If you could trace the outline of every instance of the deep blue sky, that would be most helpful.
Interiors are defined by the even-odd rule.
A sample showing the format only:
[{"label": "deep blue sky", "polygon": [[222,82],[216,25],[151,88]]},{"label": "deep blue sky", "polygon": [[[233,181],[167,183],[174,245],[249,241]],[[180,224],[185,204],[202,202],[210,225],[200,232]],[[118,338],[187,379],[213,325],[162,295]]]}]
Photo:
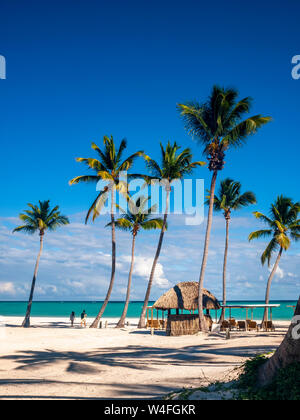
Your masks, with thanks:
[{"label": "deep blue sky", "polygon": [[[158,141],[176,140],[184,146],[192,146],[198,160],[201,151],[185,133],[176,110],[176,103],[193,99],[204,100],[208,95],[213,83],[238,87],[242,96],[252,96],[254,101],[253,113],[261,113],[273,116],[274,122],[260,131],[241,151],[228,153],[224,176],[230,175],[257,193],[261,208],[265,209],[278,192],[296,197],[298,191],[299,119],[300,82],[291,78],[291,57],[300,53],[298,25],[300,6],[298,1],[289,1],[289,8],[280,1],[264,2],[215,1],[211,2],[189,1],[65,1],[12,1],[1,3],[0,52],[7,60],[7,81],[0,80],[0,98],[1,120],[0,131],[2,160],[0,167],[2,201],[0,213],[3,217],[15,215],[30,201],[49,198],[58,203],[69,213],[82,211],[93,197],[93,187],[68,187],[67,180],[85,170],[73,161],[75,156],[90,156],[90,141],[101,142],[103,134],[113,134],[117,140],[127,136],[130,152],[142,147],[157,158]],[[199,170],[197,175],[209,179],[208,170]]]},{"label": "deep blue sky", "polygon": [[[191,146],[197,160],[201,159],[201,149],[185,132],[176,108],[176,103],[193,100],[205,101],[214,84],[238,87],[241,97],[251,96],[255,99],[252,112],[272,116],[274,121],[265,127],[240,150],[228,152],[222,178],[229,176],[242,182],[244,190],[254,190],[258,199],[258,205],[241,213],[244,218],[233,222],[231,255],[229,266],[229,298],[249,297],[263,299],[268,271],[262,268],[258,259],[265,243],[248,245],[247,236],[256,226],[250,211],[257,209],[265,212],[278,194],[285,194],[299,201],[299,141],[300,81],[291,79],[292,57],[300,54],[299,33],[300,4],[298,0],[250,1],[142,1],[121,0],[115,1],[68,0],[60,1],[11,0],[1,3],[0,52],[7,59],[7,80],[0,80],[1,197],[0,254],[3,263],[0,276],[0,298],[26,299],[31,276],[36,253],[37,239],[11,234],[15,218],[28,202],[50,199],[76,222],[70,229],[48,237],[40,273],[41,286],[37,293],[38,298],[65,298],[68,294],[63,285],[71,292],[76,289],[74,297],[103,298],[109,276],[109,233],[103,229],[103,220],[99,220],[96,228],[77,226],[95,195],[95,186],[68,186],[68,180],[87,171],[74,161],[76,156],[91,157],[90,142],[102,143],[103,134],[113,135],[117,141],[126,136],[129,144],[128,154],[142,148],[155,158],[159,157],[159,141],[175,140],[184,147]],[[198,280],[202,250],[204,228],[186,228],[172,222],[162,255],[158,286],[154,291],[155,298],[167,284],[185,279]],[[294,246],[283,262],[272,292],[274,298],[294,298],[299,288],[298,262],[299,246]],[[212,291],[221,297],[221,281],[224,235],[224,219],[215,219],[210,261],[206,279]],[[146,245],[140,248],[140,267],[137,275],[144,279],[133,293],[134,299],[143,299],[148,274],[143,270],[151,264],[157,240],[156,234],[143,239]],[[128,238],[119,242],[124,294],[128,268]],[[206,169],[199,169],[194,176],[204,178],[208,189],[211,173]],[[87,289],[82,285],[92,278],[95,284]],[[119,289],[115,290],[114,299],[120,299]],[[140,162],[135,171],[144,169]],[[99,275],[104,286],[99,288]],[[107,273],[102,271],[105,262]]]}]

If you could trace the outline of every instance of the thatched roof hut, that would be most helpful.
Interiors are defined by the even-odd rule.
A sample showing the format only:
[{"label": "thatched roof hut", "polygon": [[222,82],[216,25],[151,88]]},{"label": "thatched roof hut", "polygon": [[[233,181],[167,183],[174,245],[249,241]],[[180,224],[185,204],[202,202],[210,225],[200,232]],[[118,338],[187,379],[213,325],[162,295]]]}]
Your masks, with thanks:
[{"label": "thatched roof hut", "polygon": [[[198,282],[182,282],[175,286],[158,299],[152,307],[158,310],[167,310],[176,309],[183,310],[194,311],[198,309]],[[204,288],[203,293],[203,305],[204,309],[211,310],[217,310],[221,308],[220,304],[216,297]]]}]

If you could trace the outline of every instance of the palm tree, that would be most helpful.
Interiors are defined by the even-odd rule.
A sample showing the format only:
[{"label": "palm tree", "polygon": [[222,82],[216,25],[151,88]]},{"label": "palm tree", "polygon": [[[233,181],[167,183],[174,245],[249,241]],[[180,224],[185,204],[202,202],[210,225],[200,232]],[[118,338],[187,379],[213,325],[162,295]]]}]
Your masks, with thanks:
[{"label": "palm tree", "polygon": [[104,146],[104,152],[93,142],[91,148],[97,152],[99,160],[94,158],[77,158],[76,160],[87,165],[89,169],[94,170],[94,175],[84,175],[76,177],[70,181],[70,185],[81,183],[97,183],[102,180],[108,181],[108,186],[104,187],[97,196],[88,211],[85,221],[86,225],[93,212],[93,221],[99,216],[111,193],[111,209],[112,249],[112,264],[110,284],[103,304],[97,316],[91,326],[91,328],[97,328],[111,296],[115,278],[116,258],[115,215],[114,217],[115,205],[115,193],[117,191],[127,196],[127,183],[121,180],[121,173],[129,170],[138,156],[143,156],[143,151],[139,151],[133,154],[124,160],[122,158],[128,142],[123,138],[117,150],[113,137],[104,136],[103,140]]},{"label": "palm tree", "polygon": [[[280,260],[284,251],[287,251],[290,247],[292,240],[297,241],[300,239],[300,220],[297,218],[300,211],[300,202],[294,203],[291,199],[281,195],[276,199],[275,203],[271,205],[269,217],[259,212],[253,212],[254,216],[268,225],[268,229],[260,230],[253,232],[249,235],[249,241],[260,238],[271,237],[272,238],[261,257],[261,262],[263,266],[268,261],[269,268],[273,253],[279,251],[274,265],[269,277],[267,285],[265,300],[266,305],[268,305],[270,300],[270,292],[272,281],[279,265]],[[265,308],[263,319],[263,322],[267,320],[268,309]]]},{"label": "palm tree", "polygon": [[258,386],[264,386],[270,384],[280,369],[282,369],[294,363],[300,363],[300,339],[295,339],[292,332],[296,329],[298,333],[299,329],[300,305],[300,296],[298,302],[294,316],[297,317],[294,322],[292,322],[286,335],[283,341],[277,350],[271,358],[266,361],[266,363],[261,366],[258,372]]},{"label": "palm tree", "polygon": [[238,101],[238,91],[230,88],[226,89],[218,86],[214,86],[210,97],[207,102],[202,104],[196,103],[179,104],[178,107],[187,129],[190,134],[197,137],[199,141],[204,147],[204,153],[207,157],[209,161],[209,169],[212,173],[212,178],[210,190],[210,198],[209,209],[201,270],[199,282],[199,296],[198,300],[199,312],[200,328],[203,332],[207,330],[203,312],[203,287],[207,263],[213,214],[213,208],[216,182],[218,173],[223,169],[225,162],[225,155],[228,149],[242,146],[250,135],[256,133],[259,128],[270,121],[271,117],[264,117],[261,115],[256,115],[243,120],[244,115],[249,112],[252,100],[248,97]]},{"label": "palm tree", "polygon": [[163,224],[161,231],[157,249],[153,263],[145,297],[143,307],[138,326],[138,328],[145,328],[145,317],[150,295],[155,273],[161,250],[166,229],[169,209],[171,186],[173,181],[183,179],[185,175],[190,174],[195,167],[205,165],[205,162],[192,162],[192,155],[189,147],[178,154],[179,147],[175,142],[172,146],[169,141],[165,149],[162,144],[160,144],[161,150],[161,165],[154,160],[147,156],[145,157],[148,168],[152,176],[146,177],[148,183],[154,180],[164,187],[166,191],[166,205]]},{"label": "palm tree", "polygon": [[[162,229],[163,225],[163,219],[159,218],[151,218],[151,213],[156,212],[156,206],[146,208],[147,201],[151,198],[146,198],[141,196],[134,202],[129,197],[128,204],[128,209],[126,212],[120,208],[123,213],[119,219],[115,221],[116,228],[125,231],[130,231],[132,235],[132,251],[131,264],[129,273],[126,300],[122,315],[117,325],[117,328],[121,328],[125,326],[125,322],[129,304],[133,270],[134,266],[135,252],[135,245],[136,237],[140,230]],[[107,226],[111,226],[110,222]]]},{"label": "palm tree", "polygon": [[[241,193],[241,184],[232,180],[228,178],[221,182],[219,191],[218,195],[215,195],[214,202],[214,211],[223,211],[226,223],[226,231],[225,250],[224,254],[223,275],[223,306],[226,306],[227,300],[226,285],[227,263],[228,252],[229,244],[229,227],[231,216],[232,211],[238,210],[244,207],[248,206],[252,204],[256,204],[256,198],[253,192],[248,191],[242,194]],[[221,317],[219,323],[223,322],[225,315],[225,309],[223,307]]]},{"label": "palm tree", "polygon": [[19,218],[24,224],[14,229],[13,232],[23,232],[32,235],[39,231],[40,241],[40,248],[35,267],[27,309],[25,317],[21,327],[30,328],[30,318],[32,305],[35,286],[39,267],[39,264],[43,248],[43,244],[44,236],[47,230],[52,231],[61,226],[69,224],[68,218],[60,214],[59,207],[57,206],[52,209],[50,207],[50,201],[42,201],[44,202],[39,201],[39,205],[28,204],[30,209],[19,215]]}]

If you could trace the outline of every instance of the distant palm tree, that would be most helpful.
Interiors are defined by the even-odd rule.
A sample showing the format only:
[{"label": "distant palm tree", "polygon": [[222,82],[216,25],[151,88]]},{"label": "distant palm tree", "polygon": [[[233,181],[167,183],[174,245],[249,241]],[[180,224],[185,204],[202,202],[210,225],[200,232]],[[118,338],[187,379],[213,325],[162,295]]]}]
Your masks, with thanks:
[{"label": "distant palm tree", "polygon": [[98,195],[88,211],[85,222],[87,223],[92,212],[93,214],[93,221],[99,216],[111,193],[111,217],[112,239],[112,261],[111,278],[108,290],[103,304],[97,316],[91,326],[91,328],[97,328],[100,320],[106,308],[110,298],[115,280],[116,258],[115,215],[114,217],[115,207],[115,194],[117,190],[120,193],[127,194],[127,183],[121,180],[121,173],[129,170],[132,166],[136,158],[143,155],[143,151],[139,151],[130,156],[126,159],[122,160],[123,154],[128,144],[124,138],[117,150],[113,137],[104,136],[103,142],[104,144],[104,152],[94,142],[91,147],[99,154],[99,160],[92,158],[76,158],[77,162],[85,163],[89,169],[93,170],[95,174],[79,176],[70,181],[70,185],[76,184],[81,182],[86,183],[97,183],[102,180],[108,181],[109,185],[103,188]]},{"label": "distant palm tree", "polygon": [[[256,218],[266,223],[269,228],[264,230],[260,230],[253,232],[249,235],[249,241],[260,238],[273,237],[261,257],[262,266],[267,260],[269,267],[272,256],[275,251],[278,251],[278,255],[268,280],[265,301],[266,305],[268,305],[270,300],[270,291],[273,278],[278,268],[283,251],[287,251],[290,247],[292,240],[296,241],[300,240],[300,221],[298,217],[300,210],[300,203],[298,202],[294,203],[291,199],[281,195],[276,199],[275,203],[271,205],[270,213],[269,217],[259,212],[255,212],[253,213]],[[266,307],[263,318],[263,322],[267,320],[268,309]]]},{"label": "distant palm tree", "polygon": [[[145,230],[162,229],[163,225],[163,219],[159,218],[151,218],[152,213],[156,211],[156,206],[146,208],[147,203],[150,198],[146,198],[141,196],[135,202],[130,199],[128,201],[128,208],[126,212],[120,208],[123,213],[119,219],[115,221],[116,228],[125,231],[130,231],[132,235],[132,252],[131,263],[128,281],[126,300],[122,315],[117,325],[117,328],[121,328],[125,326],[125,322],[129,304],[131,287],[135,256],[135,245],[136,237],[140,230]],[[110,222],[107,226],[111,226]]]},{"label": "distant palm tree", "polygon": [[201,271],[199,282],[199,296],[198,301],[200,320],[200,328],[203,332],[207,330],[203,312],[203,289],[205,273],[207,264],[210,236],[212,224],[215,189],[218,172],[223,169],[225,162],[225,154],[229,148],[236,148],[242,146],[250,135],[256,133],[259,128],[270,121],[271,117],[264,117],[260,115],[256,115],[243,120],[243,116],[249,112],[251,104],[251,98],[247,97],[237,102],[238,91],[234,89],[226,89],[218,86],[214,86],[210,97],[207,102],[202,104],[196,103],[179,104],[178,108],[184,120],[189,133],[198,138],[200,143],[204,146],[204,153],[207,157],[209,161],[209,170],[213,173],[211,182],[209,210]]},{"label": "distant palm tree", "polygon": [[44,236],[47,230],[52,231],[61,226],[69,224],[68,218],[60,214],[59,207],[57,206],[50,210],[50,200],[43,202],[39,201],[39,205],[28,204],[31,210],[25,210],[24,213],[20,214],[19,218],[24,224],[14,229],[13,232],[22,232],[33,235],[34,233],[39,232],[40,240],[40,248],[35,267],[27,309],[25,317],[21,327],[30,328],[30,318],[34,292],[38,272],[40,259],[42,253]]},{"label": "distant palm tree", "polygon": [[[221,182],[219,190],[218,195],[215,195],[214,202],[214,207],[215,211],[223,211],[226,222],[226,231],[225,250],[224,254],[223,275],[223,306],[226,306],[227,302],[227,295],[226,291],[227,287],[226,283],[227,263],[228,252],[229,242],[229,225],[232,211],[238,210],[244,207],[248,206],[252,204],[256,204],[256,198],[253,192],[249,191],[241,194],[241,184],[232,180],[228,178]],[[225,315],[225,310],[223,307],[221,317],[219,322],[223,322]]]},{"label": "distant palm tree", "polygon": [[194,168],[205,165],[205,162],[192,162],[192,155],[189,148],[185,149],[182,153],[177,153],[180,148],[175,142],[172,146],[169,141],[165,149],[161,143],[161,165],[154,160],[147,156],[146,157],[147,166],[153,176],[145,177],[149,182],[155,180],[166,189],[166,205],[163,224],[156,253],[152,267],[143,307],[138,326],[138,328],[145,328],[146,324],[145,321],[145,317],[150,295],[155,273],[162,246],[167,223],[167,219],[169,211],[171,184],[173,181],[183,179],[186,174],[191,174]]}]

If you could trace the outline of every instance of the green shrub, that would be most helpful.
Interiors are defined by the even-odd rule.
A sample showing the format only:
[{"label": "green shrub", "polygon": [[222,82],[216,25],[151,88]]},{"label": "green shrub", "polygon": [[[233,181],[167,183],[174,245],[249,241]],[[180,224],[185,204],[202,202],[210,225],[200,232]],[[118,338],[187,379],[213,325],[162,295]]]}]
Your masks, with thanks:
[{"label": "green shrub", "polygon": [[244,372],[239,379],[240,399],[247,400],[300,400],[300,364],[299,362],[292,364],[285,368],[279,370],[279,371],[275,378],[270,385],[260,388],[257,387],[257,383],[258,371],[261,365],[267,361],[267,357],[264,355],[258,356],[246,362],[244,366]]}]

